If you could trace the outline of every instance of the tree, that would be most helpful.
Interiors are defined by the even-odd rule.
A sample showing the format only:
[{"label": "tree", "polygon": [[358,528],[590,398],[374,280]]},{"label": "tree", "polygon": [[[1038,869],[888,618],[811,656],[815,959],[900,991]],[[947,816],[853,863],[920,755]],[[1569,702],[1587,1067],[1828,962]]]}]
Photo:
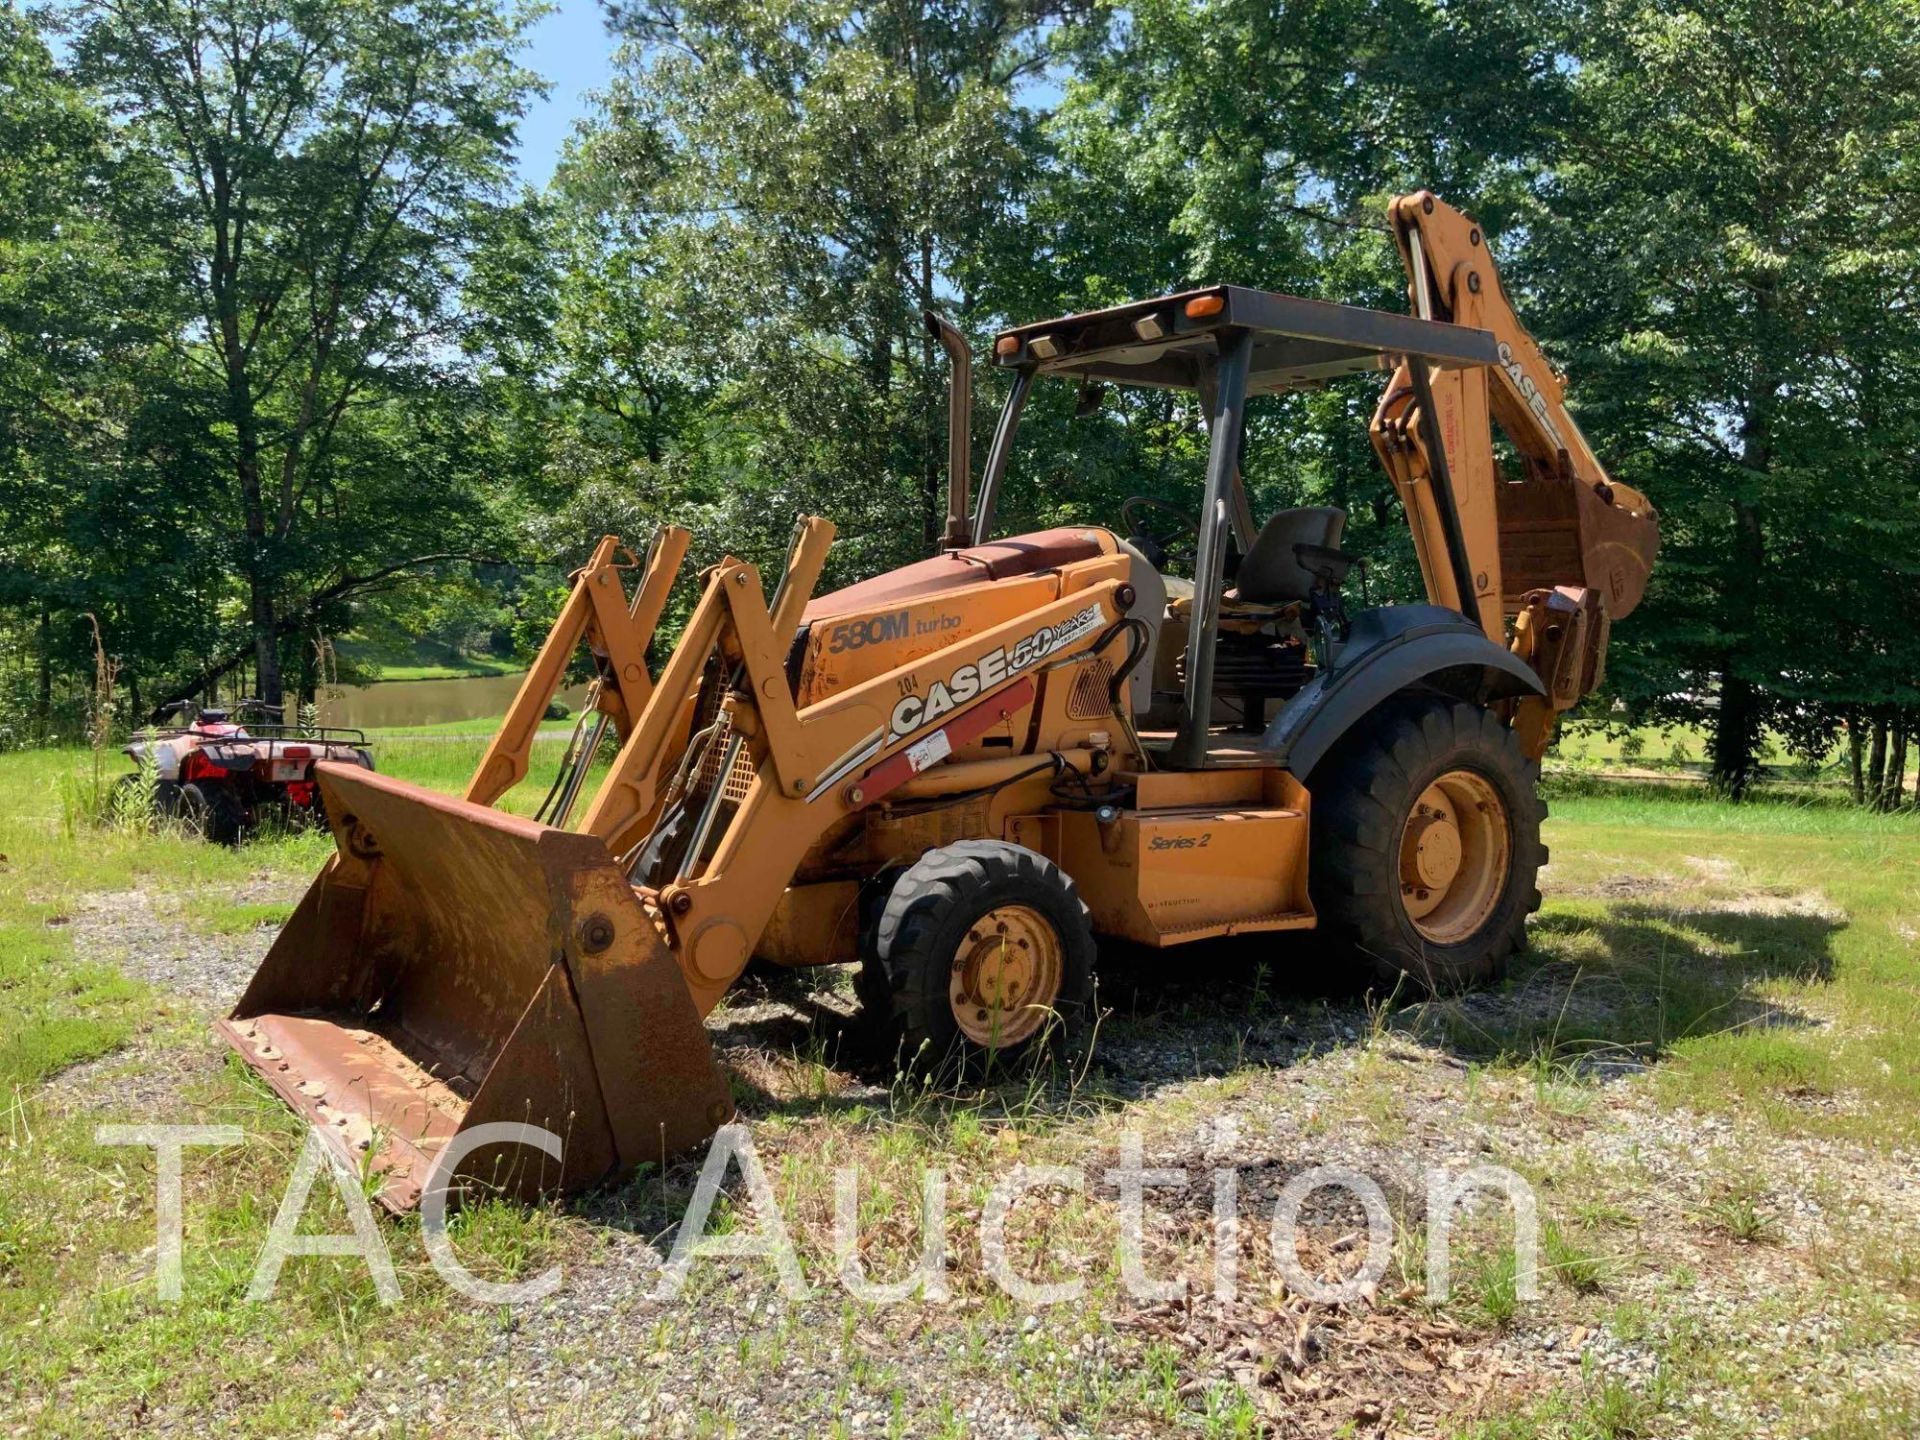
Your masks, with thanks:
[{"label": "tree", "polygon": [[[1543,148],[1565,111],[1567,81],[1553,35],[1527,4],[1432,5],[1420,0],[1319,0],[1276,6],[1256,0],[1149,0],[1099,13],[1072,37],[1073,66],[1059,110],[1044,125],[1050,160],[1035,185],[1021,254],[989,237],[997,262],[980,292],[984,307],[1018,319],[1106,305],[1195,285],[1228,282],[1395,310],[1405,307],[1405,282],[1383,218],[1387,195],[1425,186],[1472,210],[1496,235],[1543,161]],[[1365,434],[1376,393],[1350,381],[1321,393],[1258,401],[1250,407],[1245,479],[1258,512],[1299,503],[1338,503],[1352,514],[1348,545],[1370,556],[1377,590],[1409,599],[1421,592],[1406,526]],[[1137,490],[1190,507],[1197,492],[1197,407],[1125,391],[1107,401],[1104,422],[1070,422],[1039,404],[1026,422],[1010,502],[1034,517],[1069,507],[1071,517],[1112,524],[1121,496]]]},{"label": "tree", "polygon": [[1920,110],[1920,45],[1904,0],[1770,0],[1708,5],[1605,0],[1584,13],[1574,110],[1530,230],[1530,272],[1554,302],[1551,318],[1577,379],[1584,423],[1627,480],[1642,487],[1663,511],[1663,551],[1646,611],[1620,630],[1620,678],[1649,713],[1711,724],[1714,775],[1734,795],[1749,784],[1769,721],[1818,743],[1838,716],[1870,699],[1910,698],[1920,658],[1910,620],[1913,592],[1915,286],[1920,279],[1920,177],[1911,156]]},{"label": "tree", "polygon": [[110,0],[75,10],[77,73],[109,99],[118,147],[164,167],[164,190],[118,197],[118,223],[164,256],[189,322],[169,338],[181,385],[198,403],[180,417],[196,428],[191,440],[223,478],[209,523],[245,588],[248,644],[263,698],[281,701],[281,643],[367,576],[394,574],[420,554],[461,548],[463,521],[475,509],[463,476],[436,462],[398,474],[383,446],[393,424],[428,420],[436,392],[458,380],[460,334],[469,321],[457,305],[462,268],[496,217],[517,118],[533,81],[511,58],[530,13],[473,0],[421,0],[402,9],[356,0]]},{"label": "tree", "polygon": [[[623,5],[616,21],[630,42],[606,129],[620,149],[607,171],[628,178],[627,210],[646,222],[653,254],[673,272],[667,311],[716,387],[713,426],[700,438],[716,501],[768,486],[837,514],[851,539],[839,558],[872,568],[926,552],[940,533],[943,485],[939,357],[917,313],[936,304],[968,311],[982,241],[1013,223],[1034,168],[1034,118],[1016,99],[1017,87],[1044,64],[1046,27],[1061,11],[1052,0],[1007,4],[741,5],[722,0]],[[741,505],[739,519],[757,529],[765,506]]]},{"label": "tree", "polygon": [[[58,676],[82,666],[88,643],[83,614],[111,600],[89,586],[97,532],[88,519],[100,474],[114,469],[128,439],[129,417],[152,374],[148,351],[165,314],[155,312],[156,267],[112,225],[104,200],[112,190],[149,191],[151,177],[138,161],[115,165],[106,148],[106,128],[83,92],[61,73],[34,22],[13,8],[0,9],[0,239],[0,616],[26,629],[35,658],[28,693],[0,701],[0,720],[25,716],[43,733],[54,720]],[[136,553],[149,560],[171,547],[142,522],[143,506],[131,495],[106,549],[107,562]]]}]

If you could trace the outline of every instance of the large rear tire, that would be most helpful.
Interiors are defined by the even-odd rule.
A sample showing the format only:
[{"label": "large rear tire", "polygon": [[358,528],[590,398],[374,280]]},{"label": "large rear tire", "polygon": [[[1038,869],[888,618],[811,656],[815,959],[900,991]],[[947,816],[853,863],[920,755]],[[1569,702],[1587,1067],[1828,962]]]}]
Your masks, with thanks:
[{"label": "large rear tire", "polygon": [[1546,809],[1538,794],[1538,766],[1523,755],[1513,731],[1491,712],[1467,702],[1410,698],[1386,707],[1324,759],[1310,780],[1313,822],[1311,890],[1323,931],[1357,957],[1383,983],[1435,995],[1502,978],[1511,955],[1524,946],[1525,919],[1540,903],[1536,876],[1547,855],[1539,836]]},{"label": "large rear tire", "polygon": [[1050,860],[1025,848],[998,841],[970,840],[929,851],[894,880],[867,947],[860,987],[864,1004],[880,1023],[888,1053],[904,1067],[939,1073],[983,1073],[1052,1045],[1071,1046],[1085,1033],[1095,947],[1088,911],[1069,878]]},{"label": "large rear tire", "polygon": [[204,839],[216,844],[233,845],[238,843],[245,820],[244,806],[231,786],[215,782],[193,782],[181,786],[179,813],[185,824]]}]

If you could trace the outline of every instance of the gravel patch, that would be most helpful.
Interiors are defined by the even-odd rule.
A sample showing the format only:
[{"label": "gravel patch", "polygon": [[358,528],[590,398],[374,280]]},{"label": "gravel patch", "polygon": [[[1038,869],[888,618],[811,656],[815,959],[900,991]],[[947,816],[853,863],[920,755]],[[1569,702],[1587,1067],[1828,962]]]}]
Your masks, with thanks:
[{"label": "gravel patch", "polygon": [[[585,1197],[559,1219],[563,1287],[539,1304],[488,1321],[480,1344],[450,1353],[438,1337],[407,1367],[369,1372],[359,1396],[335,1413],[333,1434],[470,1433],[816,1436],[839,1424],[853,1437],[957,1431],[980,1437],[1152,1436],[1201,1427],[1222,1396],[1245,1398],[1261,1435],[1433,1436],[1524,1396],[1614,1379],[1642,1395],[1654,1391],[1669,1335],[1607,1322],[1620,1306],[1686,1317],[1696,1343],[1780,1375],[1777,1404],[1710,1384],[1678,1406],[1677,1438],[1739,1404],[1744,1434],[1786,1437],[1813,1397],[1854,1395],[1875,1384],[1920,1389],[1920,1350],[1911,1334],[1876,1334],[1845,1298],[1819,1298],[1847,1244],[1920,1245],[1920,1157],[1765,1131],[1757,1117],[1696,1114],[1657,1105],[1642,1061],[1608,1060],[1604,1085],[1573,1087],[1560,1108],[1524,1073],[1479,1070],[1438,1042],[1423,1006],[1380,1017],[1359,999],[1268,993],[1233,956],[1211,971],[1202,956],[1169,978],[1120,986],[1085,1088],[1038,1121],[1038,1157],[1082,1162],[1091,1177],[1113,1164],[1120,1134],[1140,1130],[1148,1166],[1186,1168],[1190,1182],[1149,1195],[1168,1248],[1149,1258],[1157,1274],[1207,1253],[1215,1168],[1235,1170],[1244,1223],[1261,1233],[1286,1180],[1313,1164],[1351,1167],[1377,1180],[1403,1226],[1423,1219],[1428,1172],[1494,1162],[1542,1177],[1543,1213],[1561,1220],[1574,1200],[1599,1196],[1612,1213],[1599,1243],[1613,1262],[1597,1296],[1553,1284],[1506,1327],[1430,1311],[1405,1294],[1322,1308],[1280,1292],[1098,1313],[1029,1312],[965,1289],[946,1306],[852,1307],[823,1265],[816,1234],[802,1240],[813,1296],[788,1300],[761,1262],[703,1262],[679,1301],[652,1294],[671,1234],[645,1228],[659,1212],[628,1191]],[[849,996],[787,978],[745,984],[711,1022],[717,1050],[741,1086],[744,1112],[769,1120],[754,1133],[767,1172],[815,1159],[821,1137],[851,1105],[885,1113],[886,1065],[868,1052]],[[80,951],[122,967],[212,1018],[234,1002],[271,942],[272,930],[203,937],[143,893],[88,896],[71,917]],[[1616,876],[1591,889],[1618,907],[1696,913],[1717,908],[1845,922],[1817,893],[1727,898],[1703,891],[1738,877],[1698,869],[1675,882]],[[129,1052],[68,1071],[61,1083],[161,1101],[218,1056],[213,1047]],[[1524,984],[1444,1003],[1490,1033],[1570,1012],[1549,965]],[[1034,1397],[1118,1392],[1171,1354],[1178,1418],[1034,1409]],[[1307,1211],[1309,1257],[1348,1253],[1359,1212],[1336,1192],[1318,1192]],[[1729,1185],[1757,1176],[1749,1197],[1768,1222],[1766,1243],[1736,1243],[1714,1222],[1712,1204]],[[956,1187],[949,1232],[969,1222],[978,1204]],[[291,901],[298,888],[264,884],[237,900]],[[690,1190],[694,1165],[638,1183]],[[833,1133],[857,1155],[877,1144],[866,1128]],[[1613,998],[1597,987],[1571,1003],[1604,1007]],[[1113,1193],[1095,1181],[1089,1200],[1110,1205]]]},{"label": "gravel patch", "polygon": [[[166,913],[147,890],[96,893],[83,897],[70,917],[77,953],[111,964],[171,995],[190,998],[214,1014],[227,1012],[238,999],[271,944],[278,927],[264,927],[236,935],[205,935],[194,932],[178,915]],[[257,881],[231,897],[241,903],[293,901],[302,887]]]}]

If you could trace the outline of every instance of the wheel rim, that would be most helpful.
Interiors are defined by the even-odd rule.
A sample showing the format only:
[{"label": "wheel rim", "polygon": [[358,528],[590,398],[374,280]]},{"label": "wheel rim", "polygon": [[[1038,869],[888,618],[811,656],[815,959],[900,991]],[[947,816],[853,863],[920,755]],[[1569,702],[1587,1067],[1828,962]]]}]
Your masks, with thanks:
[{"label": "wheel rim", "polygon": [[952,958],[949,993],[953,1014],[964,1036],[977,1046],[1005,1048],[1028,1039],[1044,1025],[1059,996],[1064,966],[1060,937],[1051,923],[1036,908],[1015,904],[996,907],[975,920],[961,939]]},{"label": "wheel rim", "polygon": [[1495,787],[1483,776],[1468,770],[1451,770],[1439,776],[1418,796],[1403,825],[1399,860],[1402,905],[1420,936],[1437,946],[1461,943],[1482,928],[1497,907],[1511,870],[1512,849],[1507,808]]}]

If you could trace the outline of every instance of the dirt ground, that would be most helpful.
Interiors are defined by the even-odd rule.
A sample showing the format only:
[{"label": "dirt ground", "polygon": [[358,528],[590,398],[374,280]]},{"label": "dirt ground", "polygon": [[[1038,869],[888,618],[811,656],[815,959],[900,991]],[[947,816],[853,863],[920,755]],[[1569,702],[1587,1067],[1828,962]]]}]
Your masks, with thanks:
[{"label": "dirt ground", "polygon": [[[792,1299],[760,1259],[699,1261],[678,1300],[652,1293],[698,1168],[693,1160],[566,1204],[509,1227],[531,1270],[560,1264],[561,1288],[535,1305],[471,1311],[416,1266],[406,1276],[418,1345],[391,1348],[328,1394],[318,1424],[328,1434],[1050,1435],[1796,1435],[1900,1432],[1920,1391],[1915,1309],[1920,1163],[1911,1149],[1862,1136],[1862,1096],[1834,1083],[1773,1087],[1751,1108],[1688,1105],[1670,1038],[1645,1032],[1645,973],[1594,962],[1592,945],[1628,949],[1635,926],[1693,935],[1689,964],[1746,964],[1745,937],[1833,935],[1851,918],[1823,889],[1761,884],[1724,856],[1682,856],[1671,866],[1550,874],[1551,905],[1510,985],[1457,1000],[1390,1009],[1330,972],[1312,940],[1220,945],[1180,957],[1104,956],[1096,1064],[959,1097],[914,1094],[868,1047],[847,987],[799,975],[754,978],[713,1020],[715,1039],[805,1265],[811,1294]],[[66,917],[78,948],[171,996],[193,1040],[176,1027],[54,1077],[45,1102],[71,1118],[188,1112],[237,1079],[201,1025],[230,1006],[271,939],[271,927],[210,935],[153,887],[85,895]],[[1321,1164],[1353,1167],[1378,1183],[1392,1210],[1392,1260],[1379,1282],[1346,1303],[1319,1303],[1280,1280],[1266,1226],[1288,1179]],[[880,1186],[861,1214],[861,1255],[870,1274],[903,1275],[918,1253],[919,1175],[931,1165],[949,1172],[950,1300],[880,1305],[853,1301],[834,1281],[831,1169],[852,1160]],[[1424,1292],[1428,1177],[1489,1163],[1509,1167],[1533,1184],[1543,1220],[1541,1297],[1521,1299],[1504,1204],[1469,1204],[1457,1228],[1452,1299],[1432,1304]],[[1082,1167],[1085,1192],[1033,1191],[1009,1226],[1022,1270],[1086,1283],[1072,1304],[1022,1306],[984,1275],[976,1236],[990,1186],[1019,1163]],[[1767,984],[1730,972],[1708,1030],[1822,1037],[1864,1022],[1827,1003],[1816,975]],[[1150,1167],[1186,1170],[1185,1180],[1148,1191],[1147,1272],[1188,1281],[1181,1299],[1136,1299],[1114,1273],[1118,1190],[1106,1177],[1131,1133]],[[1363,1213],[1349,1195],[1322,1189],[1306,1204],[1301,1259],[1308,1273],[1332,1281],[1362,1264]],[[192,1403],[157,1403],[137,1418],[158,1434],[260,1424],[257,1392],[241,1384]],[[1242,1224],[1235,1296],[1217,1297],[1215,1195],[1230,1173]],[[236,905],[291,903],[300,882],[265,873],[233,889]],[[759,1219],[733,1171],[721,1227],[754,1234]],[[58,1389],[29,1400],[20,1434],[51,1418]],[[132,1287],[151,1269],[151,1252],[104,1268]]]}]

